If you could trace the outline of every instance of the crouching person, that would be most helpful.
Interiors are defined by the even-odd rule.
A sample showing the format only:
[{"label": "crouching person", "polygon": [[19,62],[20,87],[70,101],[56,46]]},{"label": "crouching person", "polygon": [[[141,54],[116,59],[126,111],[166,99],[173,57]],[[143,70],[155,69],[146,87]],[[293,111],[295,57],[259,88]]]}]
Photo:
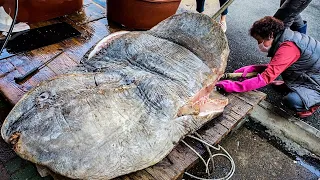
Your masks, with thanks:
[{"label": "crouching person", "polygon": [[[256,39],[260,50],[267,53],[271,60],[268,65],[253,65],[244,67],[237,70],[234,72],[242,72],[244,77],[248,72],[258,72],[259,74],[255,77],[241,81],[235,81],[225,80],[218,82],[216,86],[223,89],[227,92],[245,92],[260,88],[270,84],[280,87],[287,92],[283,99],[283,103],[289,108],[297,112],[297,115],[302,118],[312,115],[320,106],[320,42],[311,37],[301,33],[285,28],[283,22],[273,17],[267,16],[255,22],[250,29],[250,35]],[[285,82],[274,81],[280,74]]]}]

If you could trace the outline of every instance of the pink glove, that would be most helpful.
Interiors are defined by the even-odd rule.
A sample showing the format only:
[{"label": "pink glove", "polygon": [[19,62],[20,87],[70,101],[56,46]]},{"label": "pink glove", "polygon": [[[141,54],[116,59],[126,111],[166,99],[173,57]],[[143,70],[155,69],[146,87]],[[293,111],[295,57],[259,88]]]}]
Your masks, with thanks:
[{"label": "pink glove", "polygon": [[258,74],[257,77],[252,78],[245,80],[241,82],[237,81],[224,80],[217,83],[216,86],[223,89],[227,92],[245,92],[257,89],[263,87],[267,85],[266,83],[260,74]]},{"label": "pink glove", "polygon": [[234,73],[243,73],[242,77],[245,77],[247,74],[248,73],[254,72],[261,73],[267,68],[267,65],[248,65],[250,66],[246,66],[241,68],[234,71]]}]

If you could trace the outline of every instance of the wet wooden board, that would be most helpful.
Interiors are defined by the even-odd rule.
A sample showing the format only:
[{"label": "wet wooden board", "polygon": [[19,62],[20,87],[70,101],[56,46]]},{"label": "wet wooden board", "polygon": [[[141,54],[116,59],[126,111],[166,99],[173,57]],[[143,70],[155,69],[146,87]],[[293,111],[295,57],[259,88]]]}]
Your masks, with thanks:
[{"label": "wet wooden board", "polygon": [[[105,5],[103,0],[84,0],[84,5],[82,10],[76,13],[63,17],[35,24],[31,24],[31,28],[35,28],[61,22],[66,22],[70,24],[81,33],[80,37],[73,38],[48,46],[28,52],[18,54],[0,61],[0,91],[9,102],[16,104],[23,95],[39,83],[45,80],[60,74],[77,65],[88,50],[102,38],[116,31],[122,30],[122,28],[108,22],[105,16]],[[266,94],[256,91],[240,94],[233,94],[229,95],[230,104],[226,108],[223,114],[206,125],[198,131],[206,141],[212,144],[216,144],[232,130],[249,111],[263,99],[265,98]],[[197,156],[183,144],[179,144],[164,160],[152,167],[116,179],[140,180],[155,179],[161,179],[165,180],[172,179],[181,179],[184,172],[193,166],[198,160]],[[31,69],[46,61],[61,51],[62,49],[64,53],[58,57],[25,82],[17,85],[14,81],[14,77],[20,76],[27,72]],[[206,152],[200,146],[191,142],[187,139],[200,154]]]},{"label": "wet wooden board", "polygon": [[[82,10],[73,14],[40,23],[30,24],[30,28],[36,28],[61,22],[65,22],[71,25],[81,33],[81,36],[65,40],[61,42],[27,52],[21,53],[5,59],[0,60],[0,93],[12,104],[16,104],[23,95],[39,83],[58,75],[64,73],[69,69],[79,64],[81,59],[88,50],[102,38],[116,31],[121,30],[121,27],[110,27],[107,21],[106,14],[106,9],[92,0],[84,0],[84,5]],[[56,58],[28,80],[20,84],[15,83],[14,77],[20,76],[37,66],[51,58],[60,52],[62,49],[64,53]]]}]

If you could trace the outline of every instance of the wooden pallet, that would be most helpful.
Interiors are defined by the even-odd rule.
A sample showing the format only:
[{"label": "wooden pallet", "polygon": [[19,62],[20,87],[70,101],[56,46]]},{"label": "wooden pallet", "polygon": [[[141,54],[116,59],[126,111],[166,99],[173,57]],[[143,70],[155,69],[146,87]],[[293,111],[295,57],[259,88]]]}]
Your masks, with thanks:
[{"label": "wooden pallet", "polygon": [[[62,22],[67,22],[83,34],[80,37],[72,38],[59,43],[55,44],[31,51],[12,56],[0,61],[0,91],[12,104],[16,104],[21,97],[28,91],[42,81],[63,73],[66,69],[74,67],[78,64],[85,53],[102,38],[116,31],[122,30],[120,27],[110,25],[105,16],[104,0],[84,0],[84,6],[81,12],[44,22],[31,25],[31,28],[41,27],[47,25]],[[202,135],[204,140],[212,144],[216,144],[220,142],[222,138],[226,136],[255,105],[265,98],[266,94],[256,91],[240,94],[232,94],[228,95],[230,103],[226,108],[222,116],[217,118],[198,131]],[[165,180],[170,179],[178,179],[182,177],[184,172],[195,164],[198,159],[194,153],[184,145],[179,144],[166,158],[156,165],[141,171],[136,172],[116,179],[161,179]],[[39,72],[22,84],[15,83],[14,78],[27,72],[31,69],[48,60],[60,51],[60,49],[64,49],[64,53],[56,58]],[[204,153],[205,150],[195,146],[199,153]]]}]

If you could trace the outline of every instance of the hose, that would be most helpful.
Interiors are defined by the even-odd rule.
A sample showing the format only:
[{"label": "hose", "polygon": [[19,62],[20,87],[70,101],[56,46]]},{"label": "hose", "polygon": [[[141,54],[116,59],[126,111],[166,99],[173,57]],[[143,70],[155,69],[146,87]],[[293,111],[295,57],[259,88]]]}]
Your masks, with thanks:
[{"label": "hose", "polygon": [[18,12],[18,0],[15,0],[15,10],[13,20],[12,22],[6,38],[5,39],[4,43],[1,48],[0,53],[0,57],[2,53],[10,38],[15,24],[17,18]]}]

